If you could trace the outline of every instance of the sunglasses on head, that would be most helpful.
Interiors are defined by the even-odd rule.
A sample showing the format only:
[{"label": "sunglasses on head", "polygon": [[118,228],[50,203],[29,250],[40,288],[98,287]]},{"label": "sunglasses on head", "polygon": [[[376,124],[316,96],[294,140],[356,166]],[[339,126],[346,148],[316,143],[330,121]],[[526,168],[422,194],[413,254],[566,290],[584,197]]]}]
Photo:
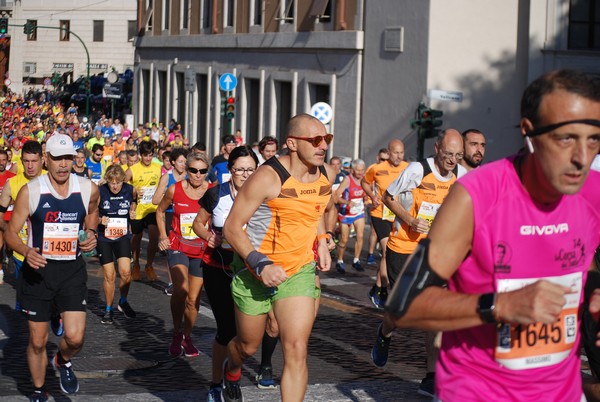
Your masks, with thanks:
[{"label": "sunglasses on head", "polygon": [[208,172],[208,168],[198,169],[192,167],[188,167],[187,170],[188,172],[192,174],[196,174],[200,173],[201,174],[205,174]]},{"label": "sunglasses on head", "polygon": [[313,146],[313,147],[317,147],[321,145],[324,140],[327,145],[328,145],[332,142],[333,138],[333,134],[326,134],[325,136],[305,137],[292,136],[288,136],[288,138],[310,142]]}]

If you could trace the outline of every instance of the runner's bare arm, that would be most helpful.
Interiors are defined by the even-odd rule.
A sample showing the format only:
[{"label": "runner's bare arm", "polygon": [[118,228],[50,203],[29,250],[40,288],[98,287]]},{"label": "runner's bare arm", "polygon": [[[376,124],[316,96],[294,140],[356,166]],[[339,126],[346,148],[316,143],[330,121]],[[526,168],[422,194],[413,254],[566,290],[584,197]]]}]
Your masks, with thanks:
[{"label": "runner's bare arm", "polygon": [[348,188],[349,184],[349,178],[345,177],[342,182],[337,189],[333,192],[332,196],[334,200],[334,203],[339,204],[343,203],[344,204],[349,204],[349,202],[342,197],[345,190]]},{"label": "runner's bare arm", "polygon": [[174,196],[175,184],[169,186],[157,208],[156,213],[156,218],[159,234],[159,248],[162,250],[168,250],[170,246],[170,243],[166,226],[165,212],[171,204]]},{"label": "runner's bare arm", "polygon": [[27,186],[23,186],[19,192],[16,200],[15,205],[7,230],[5,233],[5,241],[8,247],[14,251],[24,256],[28,265],[35,269],[40,268],[46,265],[46,259],[40,254],[40,250],[28,247],[20,238],[18,234],[21,229],[24,225],[29,216],[29,192]]},{"label": "runner's bare arm", "polygon": [[[319,256],[319,264],[318,268],[323,271],[329,271],[331,267],[331,256],[330,251],[335,244],[331,237],[328,236],[318,241],[317,252]],[[333,203],[334,199],[334,195],[332,194],[325,211],[319,221],[317,232],[318,236],[326,233],[329,231],[333,231],[333,228],[327,228],[328,221],[327,216],[327,211],[331,208],[335,208]],[[323,166],[325,166],[330,185],[332,185],[335,179],[335,173],[333,169],[330,165],[326,164]],[[345,178],[342,184],[349,179]]]},{"label": "runner's bare arm", "polygon": [[218,234],[208,230],[206,227],[207,222],[211,219],[211,214],[207,211],[204,208],[200,207],[199,211],[193,223],[193,230],[196,235],[208,242],[208,246],[212,248],[216,248],[220,246],[222,242],[222,237]]},{"label": "runner's bare arm", "polygon": [[96,248],[97,242],[97,231],[99,220],[99,202],[100,196],[98,187],[95,183],[91,183],[91,194],[87,214],[84,221],[84,225],[87,232],[87,236],[86,240],[79,243],[79,245],[82,251],[90,251]]},{"label": "runner's bare arm", "polygon": [[[429,249],[429,264],[432,270],[441,277],[447,279],[453,275],[470,250],[473,238],[474,223],[472,201],[466,190],[459,184],[454,184],[439,211],[429,233],[430,244]],[[464,294],[433,286],[427,288],[415,298],[404,316],[400,318],[391,316],[396,326],[418,328],[439,331],[455,330],[479,325],[483,323],[477,311],[477,305],[480,294]],[[564,295],[570,289],[545,281],[539,281],[519,290],[498,294],[494,314],[498,321],[528,324],[537,322],[546,323],[555,323],[564,304]]]},{"label": "runner's bare arm", "polygon": [[152,204],[157,205],[159,204],[161,199],[162,199],[167,187],[169,176],[168,174],[165,174],[161,176],[160,180],[152,199]]},{"label": "runner's bare arm", "polygon": [[410,226],[411,230],[413,230],[419,233],[427,233],[429,229],[429,223],[425,220],[414,217],[386,190],[383,196],[383,202],[397,217]]},{"label": "runner's bare arm", "polygon": [[377,196],[373,190],[373,184],[369,182],[363,177],[361,180],[361,186],[367,196],[369,196],[372,201],[373,205],[373,208],[375,208],[381,204],[381,201]]},{"label": "runner's bare arm", "polygon": [[[4,186],[0,195],[0,206],[4,210],[6,210],[10,204],[11,200],[10,179],[8,179]],[[7,223],[3,219],[5,212],[0,212],[0,231],[5,231],[7,227]]]}]

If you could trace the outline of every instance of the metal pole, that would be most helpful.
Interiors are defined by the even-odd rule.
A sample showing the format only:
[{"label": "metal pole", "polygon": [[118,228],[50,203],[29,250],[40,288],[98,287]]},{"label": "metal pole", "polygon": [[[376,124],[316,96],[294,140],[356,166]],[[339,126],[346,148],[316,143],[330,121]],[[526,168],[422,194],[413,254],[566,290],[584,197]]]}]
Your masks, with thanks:
[{"label": "metal pole", "polygon": [[[90,57],[88,49],[81,37],[74,32],[68,29],[63,29],[62,27],[40,26],[36,26],[35,29],[41,28],[50,29],[54,29],[67,32],[71,34],[77,38],[83,46],[86,53],[87,61],[86,78],[89,83],[90,75]],[[90,106],[89,102],[90,98],[91,85],[90,83],[90,87],[86,88],[86,117],[90,118],[89,117],[89,110]],[[9,24],[9,26],[12,26],[24,28],[25,24],[19,25],[21,24]]]}]

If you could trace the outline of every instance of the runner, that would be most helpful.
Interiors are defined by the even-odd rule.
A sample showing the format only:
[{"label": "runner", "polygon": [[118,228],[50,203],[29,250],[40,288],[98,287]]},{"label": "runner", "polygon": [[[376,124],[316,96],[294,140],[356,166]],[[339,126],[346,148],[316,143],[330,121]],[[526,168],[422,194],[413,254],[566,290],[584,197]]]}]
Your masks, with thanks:
[{"label": "runner", "polygon": [[[579,402],[583,400],[579,352],[579,314],[588,270],[595,270],[593,251],[600,242],[600,175],[590,170],[591,162],[600,149],[600,80],[595,76],[568,70],[548,72],[530,84],[522,97],[520,129],[527,148],[516,155],[486,165],[467,174],[454,185],[436,217],[427,240],[421,242],[390,295],[387,310],[396,325],[443,332],[442,347],[436,373],[436,397],[444,401],[481,399],[491,395],[498,400],[539,401],[544,400]],[[589,311],[597,316],[600,311],[600,293],[596,289],[590,301]]]},{"label": "runner", "polygon": [[76,150],[75,160],[73,164],[71,173],[72,173],[78,176],[87,178],[91,180],[92,176],[92,170],[85,166],[85,151],[80,148]]},{"label": "runner", "polygon": [[[187,157],[187,179],[169,186],[157,209],[157,220],[159,228],[160,240],[159,246],[161,250],[168,250],[168,262],[173,282],[173,292],[170,303],[173,320],[173,337],[169,349],[169,354],[174,357],[179,356],[183,353],[187,357],[195,357],[199,355],[199,351],[192,343],[191,333],[197,317],[200,303],[200,295],[203,284],[202,258],[206,247],[206,242],[198,237],[192,229],[194,221],[198,212],[198,201],[202,198],[208,187],[206,176],[208,172],[208,161],[205,155],[197,153],[189,153]],[[165,211],[173,204],[173,220],[169,235],[165,223]]]},{"label": "runner", "polygon": [[161,168],[160,164],[153,162],[154,147],[152,142],[146,141],[142,141],[139,147],[140,149],[141,160],[129,168],[126,173],[126,181],[131,183],[134,187],[138,196],[135,220],[131,221],[133,262],[133,280],[137,281],[141,279],[139,258],[140,258],[141,241],[144,229],[148,230],[149,241],[147,251],[147,260],[145,268],[145,272],[146,278],[150,281],[155,281],[157,277],[152,265],[158,248],[158,232],[156,218],[156,206],[152,204],[152,199],[161,176]]},{"label": "runner", "polygon": [[285,359],[280,389],[282,400],[302,400],[305,393],[308,377],[306,362],[308,340],[315,317],[315,299],[320,294],[315,284],[315,267],[313,245],[317,236],[320,269],[329,270],[331,263],[323,214],[331,197],[331,183],[334,177],[333,170],[324,162],[328,145],[333,138],[318,119],[306,114],[302,114],[290,119],[286,142],[290,155],[272,159],[265,162],[240,190],[224,227],[224,235],[236,251],[231,267],[236,274],[231,287],[235,305],[237,336],[228,344],[228,360],[223,381],[223,399],[230,402],[243,400],[239,383],[243,361],[254,354],[261,342],[268,312],[272,307],[279,326]]},{"label": "runner", "polygon": [[[16,175],[12,172],[6,170],[6,166],[8,162],[8,155],[6,151],[0,148],[0,193],[1,195],[2,190],[8,179]],[[4,283],[3,282],[4,276],[5,255],[6,251],[4,245],[4,236],[2,231],[0,229],[0,256],[1,258],[0,263],[3,265],[0,265],[0,284]],[[0,207],[0,212],[4,213],[5,211]],[[2,197],[0,196],[0,204],[1,206]],[[2,215],[0,215],[0,223],[2,220]]]},{"label": "runner", "polygon": [[385,303],[387,296],[387,289],[388,285],[385,252],[394,217],[393,213],[382,203],[382,198],[387,188],[400,174],[409,165],[404,160],[404,144],[399,140],[391,140],[388,145],[388,150],[389,158],[385,161],[370,167],[361,181],[363,189],[372,202],[371,221],[376,233],[382,251],[382,255],[375,283],[369,292],[369,298],[376,307],[382,309]]},{"label": "runner", "polygon": [[[204,256],[204,264],[203,268],[205,289],[217,324],[217,332],[212,347],[212,378],[207,400],[211,402],[221,400],[223,373],[223,363],[227,354],[227,344],[236,334],[234,307],[231,292],[231,284],[233,276],[229,266],[233,258],[233,251],[227,240],[223,238],[222,228],[228,216],[237,193],[244,183],[257,168],[258,160],[257,156],[249,146],[238,146],[231,153],[228,160],[228,165],[232,178],[230,182],[210,188],[200,200],[200,210],[194,222],[194,230],[198,236],[207,241],[209,247]],[[210,226],[207,230],[205,225],[210,221]]]},{"label": "runner", "polygon": [[[99,195],[97,187],[89,180],[70,174],[75,152],[70,137],[55,133],[47,142],[47,158],[48,173],[31,181],[20,190],[6,234],[6,242],[15,251],[25,256],[22,275],[18,284],[18,296],[23,312],[27,315],[30,335],[27,350],[27,358],[35,391],[30,400],[39,401],[48,400],[44,385],[48,361],[46,347],[51,308],[54,303],[63,315],[65,333],[58,346],[58,352],[52,361],[60,376],[60,387],[66,393],[78,392],[79,384],[72,367],[71,358],[77,354],[83,346],[86,320],[87,274],[85,262],[80,251],[90,251],[96,247],[96,230],[98,222],[98,205]],[[19,237],[17,233],[28,219],[31,224],[27,246]],[[78,241],[79,230],[84,230],[88,238],[84,241]]]},{"label": "runner", "polygon": [[334,193],[335,202],[339,205],[338,210],[338,217],[340,224],[340,240],[337,246],[337,259],[336,268],[339,273],[345,273],[345,268],[343,259],[350,232],[351,226],[355,228],[356,237],[352,267],[357,271],[361,272],[365,271],[360,262],[360,256],[362,249],[364,234],[365,215],[364,214],[364,191],[360,184],[365,172],[365,164],[363,160],[359,159],[354,159],[351,164],[351,174],[345,177],[342,182]]},{"label": "runner", "polygon": [[136,314],[127,301],[131,280],[131,244],[130,219],[135,216],[136,202],[137,196],[132,185],[125,183],[125,173],[119,165],[112,165],[107,168],[104,178],[105,182],[99,189],[100,195],[100,219],[97,249],[98,255],[104,274],[104,290],[106,303],[105,314],[101,320],[101,324],[113,324],[113,305],[116,275],[115,268],[115,260],[121,280],[119,285],[120,295],[118,310],[124,314],[126,318],[135,318]]}]

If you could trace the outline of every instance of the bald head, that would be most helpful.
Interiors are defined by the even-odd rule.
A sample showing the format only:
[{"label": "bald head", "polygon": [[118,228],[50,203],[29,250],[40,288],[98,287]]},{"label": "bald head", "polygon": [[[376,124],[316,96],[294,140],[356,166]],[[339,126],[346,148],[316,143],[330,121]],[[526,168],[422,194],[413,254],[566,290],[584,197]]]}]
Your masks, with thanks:
[{"label": "bald head", "polygon": [[307,127],[316,127],[323,128],[323,131],[325,131],[322,123],[318,119],[311,115],[307,114],[299,114],[290,119],[288,123],[287,132],[287,136],[291,136],[308,137],[312,135],[311,130],[307,130]]},{"label": "bald head", "polygon": [[389,156],[388,162],[394,166],[398,166],[404,159],[404,145],[402,141],[397,139],[394,139],[389,142],[388,146],[388,150]]},{"label": "bald head", "polygon": [[447,129],[442,131],[438,137],[435,144],[435,164],[442,176],[445,176],[450,173],[462,159],[464,150],[462,136],[460,132],[454,129]]}]

